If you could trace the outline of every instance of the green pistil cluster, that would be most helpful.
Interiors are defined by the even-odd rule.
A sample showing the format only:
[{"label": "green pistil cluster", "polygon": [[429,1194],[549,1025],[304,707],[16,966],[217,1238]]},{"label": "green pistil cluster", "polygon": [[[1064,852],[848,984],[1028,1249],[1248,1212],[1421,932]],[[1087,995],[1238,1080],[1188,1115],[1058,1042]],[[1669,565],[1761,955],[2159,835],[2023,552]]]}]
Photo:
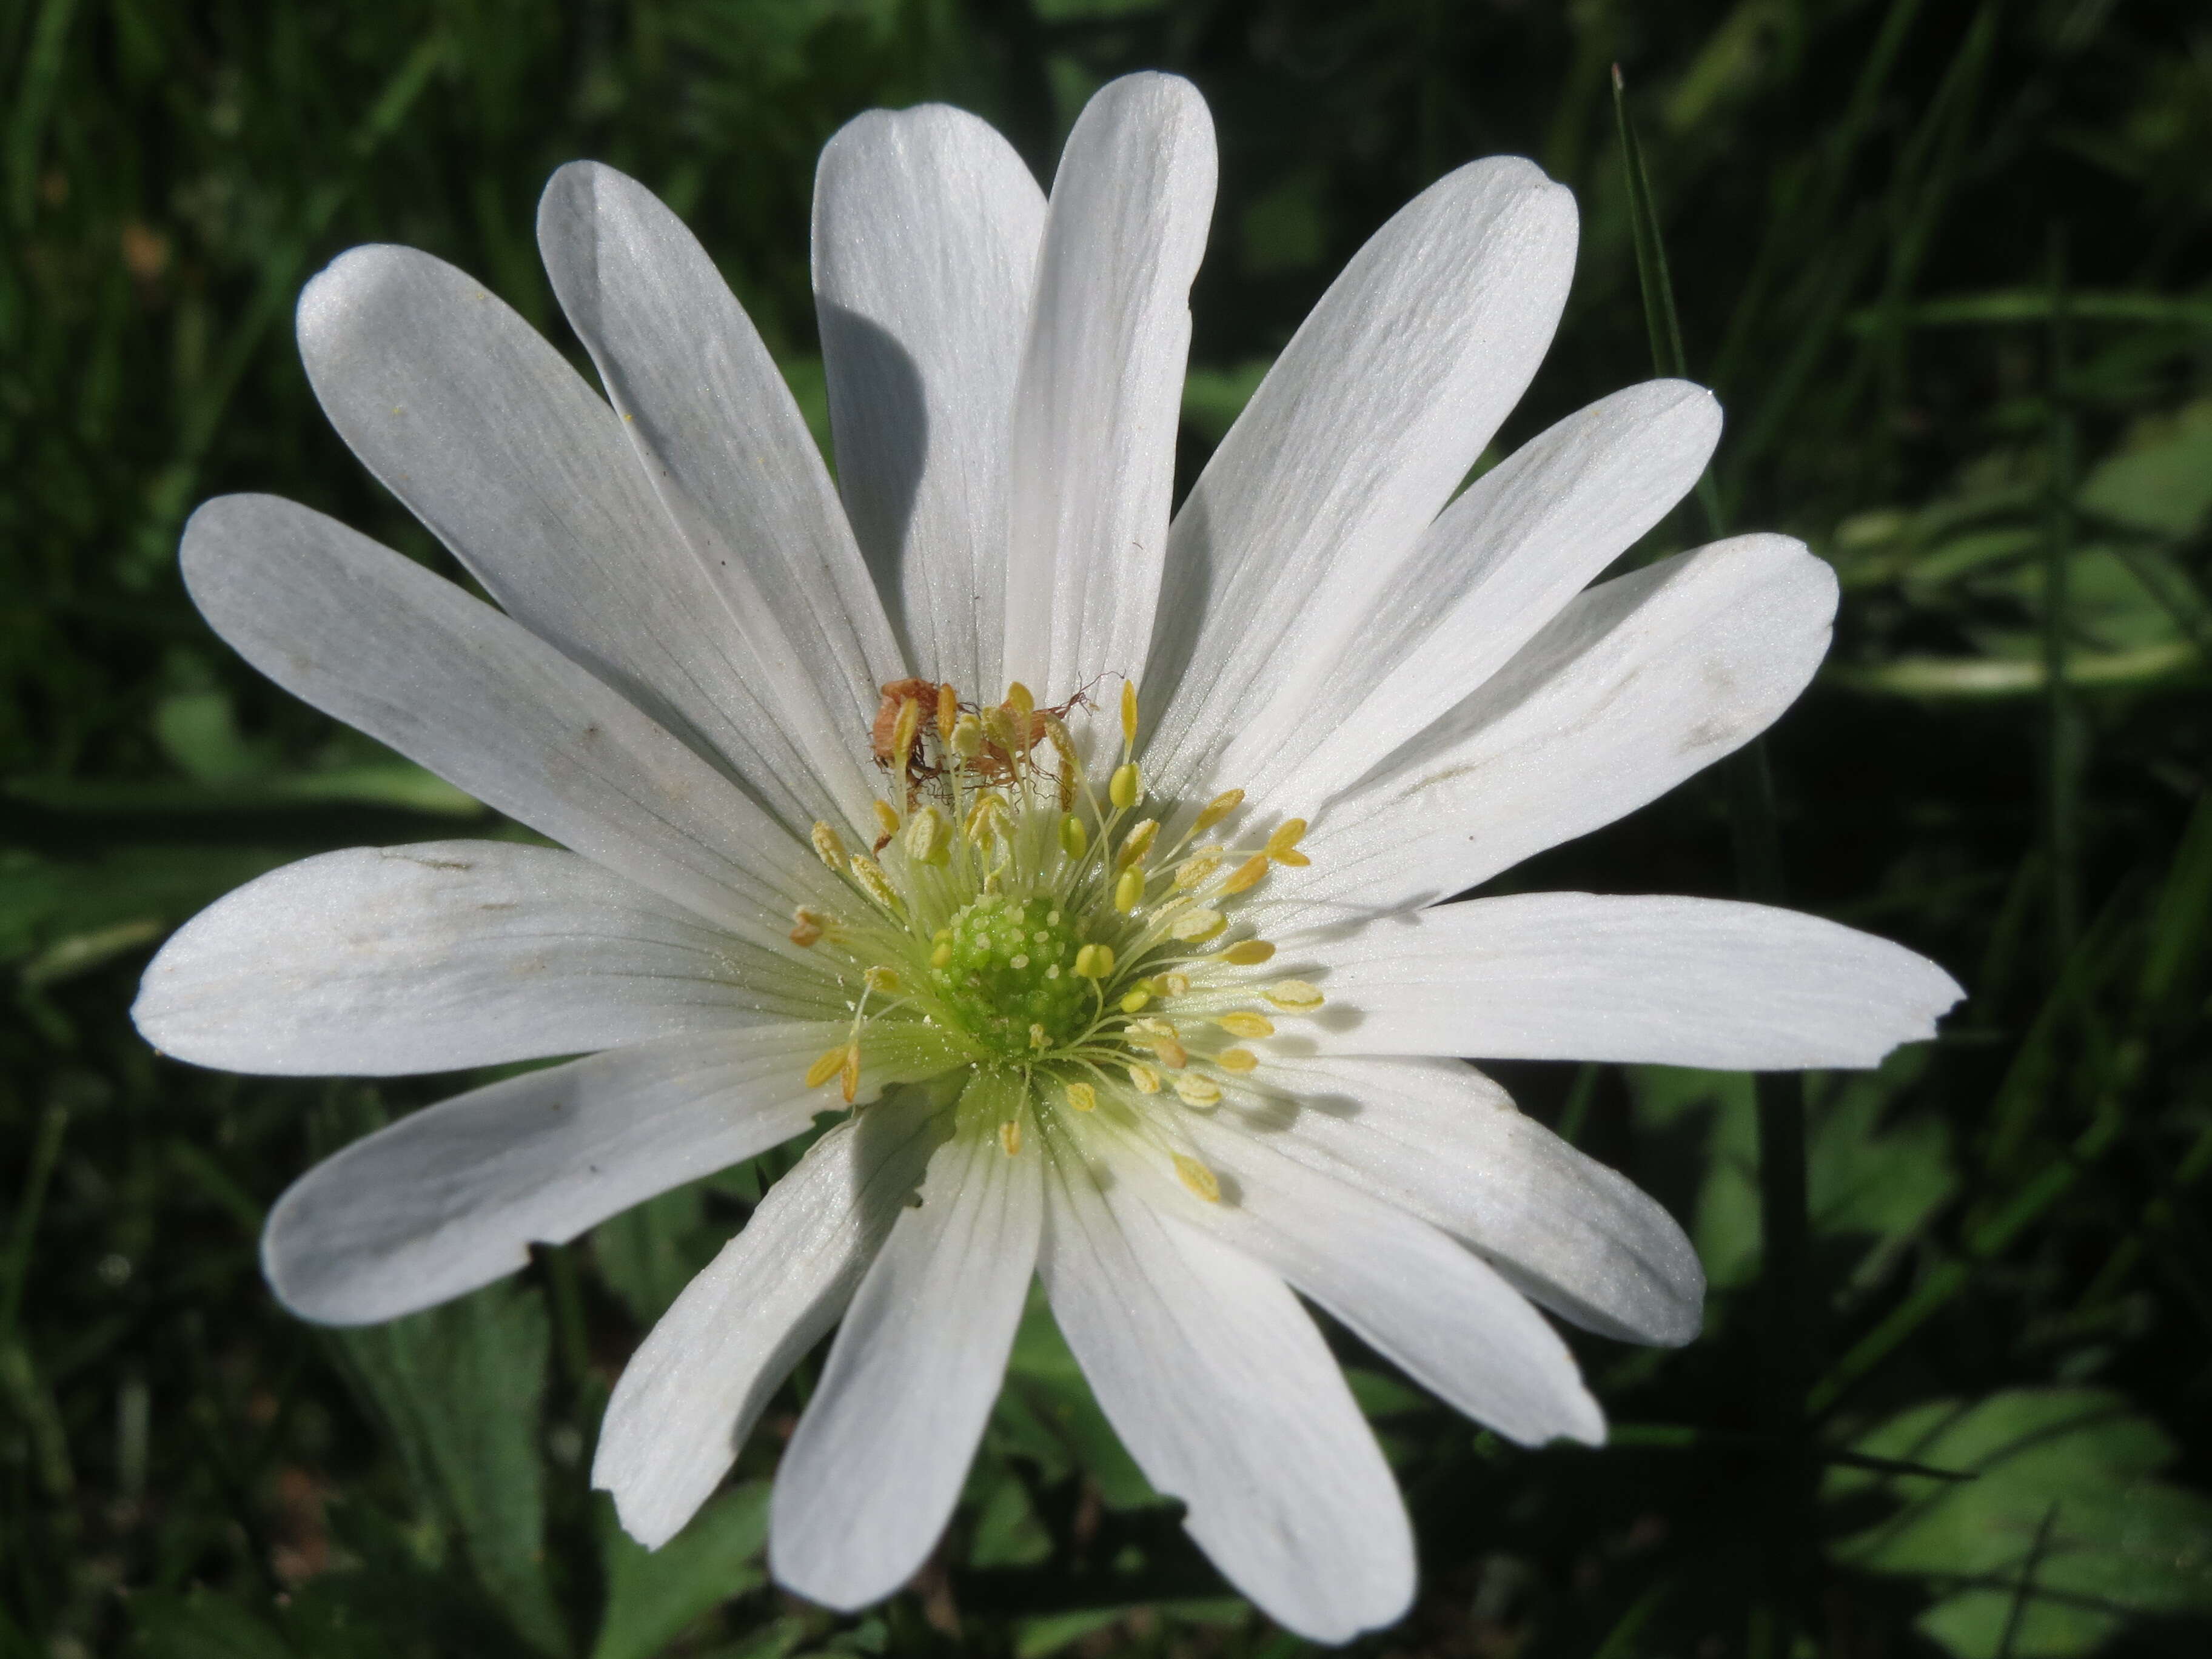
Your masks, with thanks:
[{"label": "green pistil cluster", "polygon": [[988,892],[966,904],[934,938],[927,976],[937,999],[952,1022],[989,1054],[1007,1059],[1037,1056],[1079,1037],[1089,1023],[1095,994],[1089,982],[1076,976],[1074,968],[1081,939],[1055,901],[1048,896],[1016,897]]}]

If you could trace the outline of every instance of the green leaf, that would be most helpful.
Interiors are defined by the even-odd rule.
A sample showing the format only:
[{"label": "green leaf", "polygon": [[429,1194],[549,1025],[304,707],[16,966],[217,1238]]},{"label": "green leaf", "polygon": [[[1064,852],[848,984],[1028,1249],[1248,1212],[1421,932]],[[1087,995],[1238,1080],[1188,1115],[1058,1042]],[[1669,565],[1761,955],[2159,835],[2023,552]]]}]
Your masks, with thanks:
[{"label": "green leaf", "polygon": [[711,1256],[714,1243],[703,1243],[704,1190],[696,1184],[672,1190],[600,1223],[591,1233],[592,1255],[600,1276],[642,1327],[653,1324]]},{"label": "green leaf", "polygon": [[133,1651],[145,1659],[299,1659],[293,1647],[275,1628],[236,1603],[202,1589],[183,1595],[149,1591],[132,1596],[128,1604],[133,1628]]},{"label": "green leaf", "polygon": [[391,1431],[419,1496],[458,1536],[478,1583],[530,1645],[546,1654],[565,1654],[570,1646],[543,1561],[544,1477],[538,1443],[550,1341],[549,1320],[540,1295],[509,1281],[428,1311],[378,1327],[336,1333],[334,1339],[358,1386]]},{"label": "green leaf", "polygon": [[2092,470],[2083,482],[2077,498],[2081,506],[2096,515],[2148,532],[2179,537],[2189,534],[2212,512],[2212,398],[2190,404],[2172,416],[2145,421],[2136,428],[2122,447]]},{"label": "green leaf", "polygon": [[650,1659],[691,1625],[727,1600],[749,1593],[767,1581],[757,1560],[767,1537],[769,1484],[755,1480],[718,1494],[678,1535],[656,1551],[648,1551],[622,1532],[611,1501],[599,1500],[607,1596],[605,1613],[591,1659]]},{"label": "green leaf", "polygon": [[1049,1477],[1056,1473],[1053,1464],[1079,1468],[1094,1484],[1108,1509],[1125,1510],[1157,1505],[1161,1500],[1124,1448],[1097,1403],[1041,1292],[1034,1288],[1009,1359],[1006,1384],[993,1424],[1012,1449],[1037,1456]]},{"label": "green leaf", "polygon": [[1895,1505],[1886,1519],[1832,1546],[1838,1562],[1866,1571],[1920,1577],[1937,1599],[1919,1627],[1960,1659],[1995,1659],[2007,1643],[2016,1659],[2052,1659],[2087,1652],[2134,1617],[2212,1613],[2212,1501],[2156,1479],[2175,1452],[2165,1432],[2114,1394],[2089,1389],[2008,1389],[1977,1403],[1939,1400],[1913,1407],[1879,1425],[1853,1443],[1856,1452],[1974,1474],[1972,1481],[1940,1483],[1838,1467],[1826,1481],[1831,1499],[1877,1495]]}]

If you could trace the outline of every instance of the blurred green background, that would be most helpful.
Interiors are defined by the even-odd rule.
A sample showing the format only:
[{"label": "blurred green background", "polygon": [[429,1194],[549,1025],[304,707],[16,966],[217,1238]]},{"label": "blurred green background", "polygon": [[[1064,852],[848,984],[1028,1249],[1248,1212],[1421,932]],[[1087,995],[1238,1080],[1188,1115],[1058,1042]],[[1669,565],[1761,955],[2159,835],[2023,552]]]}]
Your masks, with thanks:
[{"label": "blurred green background", "polygon": [[[1192,76],[1219,124],[1223,187],[1195,310],[1185,480],[1331,275],[1405,198],[1472,155],[1527,153],[1577,191],[1583,252],[1559,342],[1504,442],[1652,369],[1608,66],[1623,64],[1694,376],[1717,387],[1730,418],[1712,483],[1632,557],[1696,543],[1713,522],[1802,535],[1840,574],[1845,605],[1828,668],[1771,742],[1792,900],[1932,953],[1972,991],[1938,1043],[1808,1088],[1808,1242],[1790,1307],[1764,1300],[1757,1115],[1748,1079],[1652,1069],[1504,1067],[1527,1107],[1660,1195],[1693,1231],[1714,1282],[1706,1338],[1668,1355],[1576,1340],[1618,1431],[1605,1452],[1502,1447],[1333,1332],[1407,1492],[1425,1557],[1420,1602],[1365,1651],[1430,1656],[2042,1656],[2212,1651],[2212,1052],[2203,1018],[2211,980],[2212,16],[2197,0],[1685,0],[1668,6],[1423,0],[382,0],[376,4],[5,0],[0,29],[0,1655],[301,1656],[1290,1655],[1301,1650],[1227,1591],[1111,1441],[1047,1319],[1029,1323],[954,1531],[915,1589],[863,1618],[836,1619],[781,1597],[762,1571],[763,1495],[808,1374],[772,1410],[724,1496],[659,1556],[624,1541],[584,1480],[597,1414],[629,1348],[780,1167],[739,1168],[546,1252],[515,1281],[387,1328],[333,1336],[282,1315],[254,1265],[264,1209],[316,1155],[462,1081],[301,1084],[199,1073],[154,1058],[125,1015],[148,952],[196,908],[262,868],[329,847],[497,832],[473,804],[260,683],[199,623],[174,572],[183,515],[227,489],[288,494],[450,569],[319,418],[289,336],[300,284],[349,244],[411,242],[472,270],[573,352],[533,254],[535,195],[558,162],[595,155],[641,177],[696,227],[822,424],[805,244],[812,162],[823,139],[860,108],[941,97],[994,119],[1047,178],[1060,134],[1103,78],[1146,65]],[[1724,784],[1711,778],[1499,884],[1725,894],[1735,888]]]}]

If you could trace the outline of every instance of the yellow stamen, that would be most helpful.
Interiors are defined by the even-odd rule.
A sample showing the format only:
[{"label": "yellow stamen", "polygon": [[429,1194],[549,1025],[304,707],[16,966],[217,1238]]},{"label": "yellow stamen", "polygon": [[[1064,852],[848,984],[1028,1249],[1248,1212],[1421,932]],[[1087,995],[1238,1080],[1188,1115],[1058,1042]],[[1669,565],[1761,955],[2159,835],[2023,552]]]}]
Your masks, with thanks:
[{"label": "yellow stamen", "polygon": [[1189,1058],[1188,1052],[1177,1039],[1171,1036],[1163,1036],[1153,1040],[1150,1045],[1157,1059],[1170,1070],[1180,1071],[1188,1066]]},{"label": "yellow stamen", "polygon": [[955,687],[948,682],[939,685],[936,711],[936,725],[940,742],[949,744],[958,717],[957,697]]},{"label": "yellow stamen", "polygon": [[1181,1182],[1195,1195],[1210,1203],[1218,1203],[1220,1199],[1219,1182],[1214,1173],[1203,1164],[1182,1153],[1175,1153],[1172,1164]]},{"label": "yellow stamen", "polygon": [[1285,1012],[1310,1012],[1324,1005],[1323,993],[1309,982],[1289,978],[1267,988],[1262,994],[1267,1000]]},{"label": "yellow stamen", "polygon": [[1066,1084],[1065,1090],[1066,1103],[1075,1111],[1087,1113],[1094,1111],[1097,1104],[1096,1091],[1092,1085],[1085,1082],[1076,1081]]},{"label": "yellow stamen", "polygon": [[[878,799],[870,804],[883,836],[886,838],[896,835],[901,827],[897,812],[886,802]],[[915,706],[911,702],[902,706],[909,708]],[[884,844],[879,841],[878,846]]]},{"label": "yellow stamen", "polygon": [[1266,874],[1270,865],[1267,854],[1261,853],[1253,855],[1246,860],[1223,882],[1221,890],[1225,895],[1235,895],[1247,890],[1257,884]]},{"label": "yellow stamen", "polygon": [[1115,888],[1114,901],[1116,909],[1124,914],[1133,911],[1142,900],[1146,885],[1144,871],[1133,867],[1125,870],[1118,878]]},{"label": "yellow stamen", "polygon": [[1219,853],[1211,850],[1206,850],[1186,860],[1176,868],[1173,884],[1178,890],[1187,890],[1196,888],[1209,879],[1222,860]]},{"label": "yellow stamen", "polygon": [[862,977],[864,985],[869,991],[884,994],[894,994],[901,988],[899,976],[894,969],[884,964],[874,964],[865,969]]},{"label": "yellow stamen", "polygon": [[1155,1068],[1139,1062],[1129,1062],[1127,1068],[1132,1083],[1141,1093],[1151,1095],[1159,1092],[1162,1080],[1159,1073]]},{"label": "yellow stamen", "polygon": [[1215,1058],[1215,1062],[1224,1069],[1237,1073],[1249,1073],[1255,1069],[1259,1059],[1252,1051],[1240,1048],[1232,1048],[1221,1051]]},{"label": "yellow stamen", "polygon": [[844,1066],[850,1044],[841,1044],[821,1055],[808,1069],[805,1076],[805,1085],[810,1089],[819,1087],[838,1074]]},{"label": "yellow stamen", "polygon": [[1202,908],[1186,911],[1176,916],[1169,925],[1168,931],[1176,939],[1187,943],[1202,943],[1218,935],[1226,927],[1226,920],[1219,912]]},{"label": "yellow stamen", "polygon": [[847,855],[842,839],[835,830],[826,823],[817,821],[813,824],[811,833],[811,842],[818,856],[826,866],[834,872],[842,872]]},{"label": "yellow stamen", "polygon": [[1133,746],[1139,726],[1139,700],[1135,682],[1125,680],[1121,698],[1121,722],[1126,746]]},{"label": "yellow stamen", "polygon": [[811,947],[822,938],[828,919],[819,913],[804,906],[799,906],[793,912],[794,923],[788,935],[792,942],[802,947]]},{"label": "yellow stamen", "polygon": [[1143,859],[1151,848],[1157,836],[1159,826],[1156,819],[1146,818],[1131,828],[1116,855],[1116,868],[1127,869]]},{"label": "yellow stamen", "polygon": [[839,1075],[842,1099],[848,1106],[854,1101],[858,1086],[860,1057],[860,1044],[855,1041],[848,1046]]},{"label": "yellow stamen", "polygon": [[1115,807],[1121,810],[1127,810],[1134,805],[1141,794],[1141,774],[1134,762],[1126,762],[1116,768],[1110,778],[1109,792],[1110,800]]},{"label": "yellow stamen", "polygon": [[933,968],[943,969],[948,966],[953,959],[955,947],[948,936],[935,940],[929,960]]},{"label": "yellow stamen", "polygon": [[1237,1011],[1218,1016],[1215,1022],[1219,1027],[1239,1037],[1259,1038],[1273,1035],[1276,1029],[1273,1022],[1263,1015],[1253,1012]]},{"label": "yellow stamen", "polygon": [[1243,803],[1245,792],[1241,789],[1231,789],[1218,795],[1202,810],[1192,827],[1191,834],[1200,834],[1219,822]]},{"label": "yellow stamen", "polygon": [[1290,867],[1304,868],[1310,865],[1311,859],[1303,852],[1289,848],[1270,855],[1276,863]]},{"label": "yellow stamen", "polygon": [[1152,994],[1141,988],[1129,991],[1121,1000],[1119,1006],[1125,1013],[1136,1013],[1144,1008],[1152,1000]]},{"label": "yellow stamen", "polygon": [[1176,1079],[1174,1085],[1176,1093],[1187,1104],[1200,1109],[1208,1109],[1218,1104],[1222,1097],[1222,1092],[1218,1086],[1205,1077],[1195,1074],[1186,1074]]},{"label": "yellow stamen", "polygon": [[1073,969],[1078,977],[1101,981],[1112,972],[1115,962],[1115,952],[1109,945],[1094,943],[1083,945],[1079,948]]},{"label": "yellow stamen", "polygon": [[962,760],[971,760],[980,754],[984,744],[984,733],[980,720],[973,714],[961,714],[955,724],[949,741],[954,754]]},{"label": "yellow stamen", "polygon": [[1296,848],[1306,831],[1307,823],[1302,818],[1293,817],[1284,822],[1271,834],[1266,844],[1266,851],[1270,857],[1279,859]]},{"label": "yellow stamen", "polygon": [[1234,965],[1246,966],[1263,963],[1271,959],[1277,948],[1271,943],[1263,939],[1249,939],[1237,942],[1218,953],[1218,959]]},{"label": "yellow stamen", "polygon": [[918,699],[908,698],[902,702],[894,725],[892,745],[895,769],[903,771],[919,734],[923,708]]},{"label": "yellow stamen", "polygon": [[1034,696],[1025,684],[1018,681],[1010,683],[1005,701],[1015,712],[1024,718],[1035,712]]},{"label": "yellow stamen", "polygon": [[1180,973],[1170,973],[1159,977],[1157,982],[1161,994],[1167,996],[1180,996],[1188,992],[1189,981],[1187,976]]},{"label": "yellow stamen", "polygon": [[951,836],[950,825],[934,805],[924,805],[910,818],[903,842],[908,858],[921,865],[941,867],[950,863]]},{"label": "yellow stamen", "polygon": [[850,858],[849,866],[852,875],[866,893],[885,910],[896,915],[903,914],[903,902],[879,866],[866,856],[856,854]]},{"label": "yellow stamen", "polygon": [[1080,860],[1087,850],[1088,833],[1081,819],[1071,811],[1063,815],[1059,830],[1059,842],[1064,854],[1070,860]]}]

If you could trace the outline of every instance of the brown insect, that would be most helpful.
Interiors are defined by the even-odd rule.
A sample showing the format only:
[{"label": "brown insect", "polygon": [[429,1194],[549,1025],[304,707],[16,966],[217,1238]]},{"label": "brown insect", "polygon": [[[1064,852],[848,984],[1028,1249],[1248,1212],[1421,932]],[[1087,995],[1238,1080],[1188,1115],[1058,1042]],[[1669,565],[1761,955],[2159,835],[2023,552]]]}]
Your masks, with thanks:
[{"label": "brown insect", "polygon": [[981,705],[960,702],[952,685],[914,678],[885,684],[872,729],[872,748],[876,764],[887,769],[896,764],[896,739],[901,712],[908,702],[917,705],[916,739],[908,750],[906,764],[909,805],[925,784],[945,775],[945,766],[929,761],[919,736],[934,722],[938,727],[941,751],[950,759],[949,732],[959,714],[973,714],[983,720],[987,737],[980,751],[963,766],[981,784],[1006,785],[1015,781],[1019,762],[1050,737],[1052,727],[1077,708],[1092,707],[1085,691],[1079,690],[1063,704],[1024,711],[1011,702],[997,705],[988,719]]}]

